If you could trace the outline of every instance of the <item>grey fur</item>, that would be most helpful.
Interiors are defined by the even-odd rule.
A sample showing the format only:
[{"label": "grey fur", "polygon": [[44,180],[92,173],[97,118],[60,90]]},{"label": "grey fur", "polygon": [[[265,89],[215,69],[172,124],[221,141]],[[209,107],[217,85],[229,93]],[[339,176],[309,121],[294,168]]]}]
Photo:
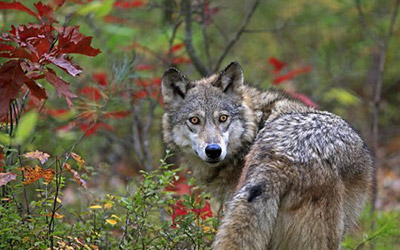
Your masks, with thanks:
[{"label": "grey fur", "polygon": [[[373,160],[365,144],[355,131],[340,117],[308,107],[278,91],[262,92],[243,84],[243,74],[239,64],[233,62],[222,72],[200,80],[192,82],[177,70],[169,70],[163,77],[162,86],[166,109],[163,119],[163,129],[164,139],[170,148],[181,151],[201,184],[221,203],[228,201],[226,212],[213,245],[213,249],[339,249],[341,241],[347,229],[354,225],[367,199],[371,184]],[[198,152],[211,142],[224,146],[226,151],[216,163],[208,163],[208,157]],[[202,121],[195,125],[187,122],[193,114]],[[216,119],[222,114],[228,114],[229,120],[225,123]]]}]

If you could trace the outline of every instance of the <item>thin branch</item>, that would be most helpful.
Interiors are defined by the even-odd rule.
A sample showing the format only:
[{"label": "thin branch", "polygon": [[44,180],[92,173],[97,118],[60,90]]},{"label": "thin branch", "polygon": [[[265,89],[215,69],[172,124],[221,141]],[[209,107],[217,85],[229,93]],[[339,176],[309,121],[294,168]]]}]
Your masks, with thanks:
[{"label": "thin branch", "polygon": [[192,18],[191,1],[189,0],[182,0],[181,5],[181,10],[184,16],[185,30],[184,45],[185,43],[186,50],[189,56],[192,61],[194,66],[199,73],[203,76],[205,76],[209,74],[208,70],[204,64],[199,57],[193,45],[192,36]]},{"label": "thin branch", "polygon": [[390,24],[387,32],[383,40],[383,43],[380,43],[380,52],[378,64],[378,72],[374,90],[373,111],[372,140],[373,138],[373,151],[375,158],[375,165],[373,179],[373,189],[372,206],[371,210],[374,211],[377,198],[377,170],[379,165],[378,163],[377,154],[379,143],[379,108],[381,100],[381,96],[383,81],[384,70],[385,70],[386,55],[389,42],[393,34],[394,26],[396,19],[397,19],[400,0],[397,0],[395,3],[393,13],[391,17]]},{"label": "thin branch", "polygon": [[234,36],[229,42],[222,54],[219,58],[216,65],[214,69],[214,72],[218,71],[220,67],[222,62],[225,58],[226,56],[233,47],[238,41],[245,30],[258,5],[260,1],[261,0],[255,0],[248,13],[245,19],[239,29]]},{"label": "thin branch", "polygon": [[359,22],[360,25],[364,34],[369,37],[374,41],[378,43],[380,43],[378,37],[369,31],[364,12],[363,12],[361,4],[361,0],[357,0],[355,1],[358,14]]},{"label": "thin branch", "polygon": [[209,39],[206,28],[206,19],[207,19],[205,11],[206,7],[206,0],[203,0],[201,7],[201,15],[202,21],[201,19],[202,27],[202,31],[204,47],[205,52],[207,60],[208,70],[209,72],[212,67],[212,62],[210,52],[210,44]]}]

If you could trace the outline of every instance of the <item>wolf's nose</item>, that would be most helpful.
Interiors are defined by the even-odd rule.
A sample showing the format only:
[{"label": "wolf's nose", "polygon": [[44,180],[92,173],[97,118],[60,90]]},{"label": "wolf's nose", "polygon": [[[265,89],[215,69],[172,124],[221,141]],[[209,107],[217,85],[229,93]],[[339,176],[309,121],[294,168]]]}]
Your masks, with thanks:
[{"label": "wolf's nose", "polygon": [[222,150],[220,146],[217,144],[211,144],[209,145],[205,148],[205,150],[206,154],[209,158],[214,159],[218,158],[221,154]]}]

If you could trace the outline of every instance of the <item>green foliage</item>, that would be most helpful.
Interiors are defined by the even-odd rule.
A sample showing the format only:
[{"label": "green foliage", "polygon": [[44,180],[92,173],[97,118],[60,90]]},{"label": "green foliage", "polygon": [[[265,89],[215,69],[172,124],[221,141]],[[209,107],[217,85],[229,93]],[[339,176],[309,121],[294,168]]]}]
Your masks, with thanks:
[{"label": "green foliage", "polygon": [[345,249],[369,249],[372,247],[378,250],[386,250],[393,249],[400,244],[400,213],[397,211],[376,211],[372,214],[369,206],[367,206],[360,217],[359,226],[350,233],[345,239],[341,246]]},{"label": "green foliage", "polygon": [[24,114],[21,118],[18,126],[15,133],[15,139],[18,143],[22,144],[33,131],[36,125],[38,118],[38,114],[36,111],[32,110]]},{"label": "green foliage", "polygon": [[[83,207],[79,210],[63,206],[61,198],[63,195],[62,190],[65,186],[65,178],[61,166],[68,158],[62,162],[57,159],[50,166],[54,166],[56,173],[50,182],[44,177],[28,184],[29,175],[26,171],[22,180],[15,181],[3,188],[4,194],[0,206],[0,249],[25,249],[32,248],[39,249],[56,248],[117,249],[141,249],[145,248],[156,249],[181,249],[188,248],[205,249],[209,248],[218,224],[218,219],[210,214],[211,210],[204,206],[206,202],[204,194],[200,195],[193,193],[179,198],[176,193],[168,190],[172,183],[179,179],[178,173],[180,169],[172,169],[170,164],[166,163],[165,159],[161,161],[160,168],[151,172],[142,172],[142,181],[133,181],[127,185],[126,195],[117,196],[108,194],[105,198],[95,197],[87,207]],[[83,181],[75,171],[73,177],[80,185]],[[16,170],[20,169],[17,164],[13,166],[4,166],[10,170]],[[185,213],[176,213],[174,207],[183,211]],[[78,164],[82,164],[81,159],[74,157]],[[28,197],[26,193],[30,191],[33,195]],[[171,215],[177,219],[172,222]]]}]

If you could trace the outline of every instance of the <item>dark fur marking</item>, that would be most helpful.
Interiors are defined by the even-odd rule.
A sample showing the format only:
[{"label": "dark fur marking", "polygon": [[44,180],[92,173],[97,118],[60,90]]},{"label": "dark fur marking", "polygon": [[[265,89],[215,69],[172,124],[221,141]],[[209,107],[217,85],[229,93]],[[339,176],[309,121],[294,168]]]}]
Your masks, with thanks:
[{"label": "dark fur marking", "polygon": [[172,88],[173,86],[173,91],[179,95],[179,97],[180,95],[182,99],[185,99],[185,95],[179,87],[173,84]]},{"label": "dark fur marking", "polygon": [[261,195],[263,191],[262,189],[262,185],[258,184],[260,185],[252,186],[249,191],[249,195],[247,200],[248,202],[252,202],[255,198]]}]

